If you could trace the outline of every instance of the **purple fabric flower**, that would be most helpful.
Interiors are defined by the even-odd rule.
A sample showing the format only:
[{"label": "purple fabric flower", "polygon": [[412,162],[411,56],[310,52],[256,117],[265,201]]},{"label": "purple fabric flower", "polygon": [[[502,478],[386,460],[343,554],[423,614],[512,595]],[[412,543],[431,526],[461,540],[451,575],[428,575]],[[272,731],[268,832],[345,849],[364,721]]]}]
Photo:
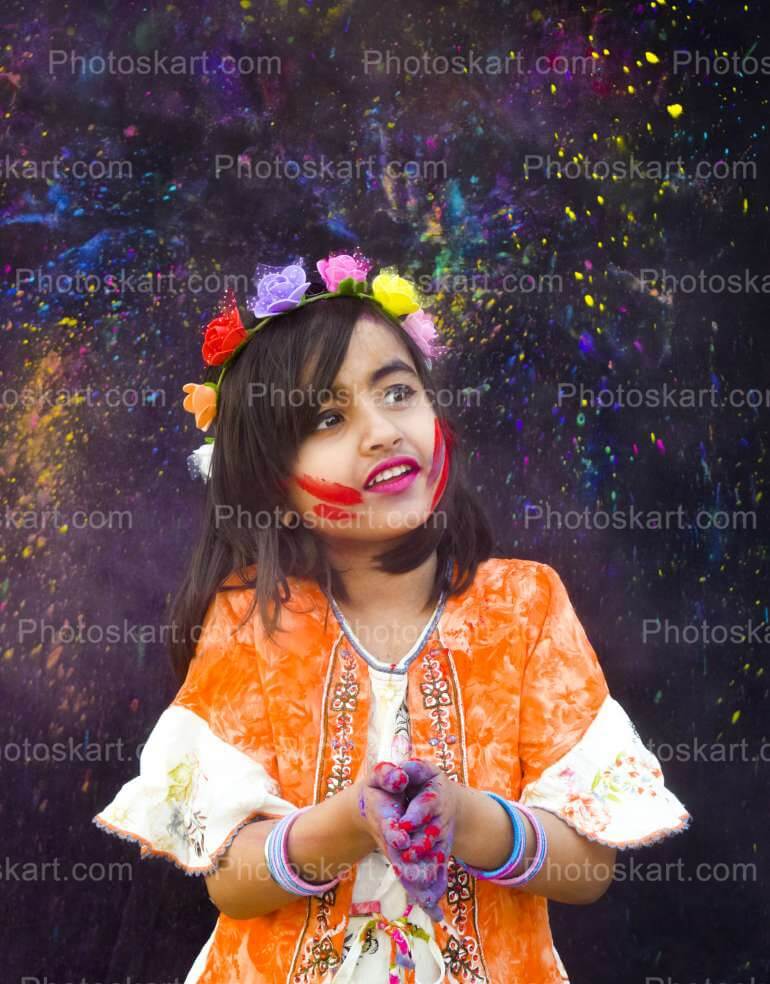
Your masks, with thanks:
[{"label": "purple fabric flower", "polygon": [[250,299],[250,307],[256,317],[261,318],[288,311],[298,306],[310,285],[302,265],[293,264],[286,267],[279,272],[267,274],[256,282],[257,296]]}]

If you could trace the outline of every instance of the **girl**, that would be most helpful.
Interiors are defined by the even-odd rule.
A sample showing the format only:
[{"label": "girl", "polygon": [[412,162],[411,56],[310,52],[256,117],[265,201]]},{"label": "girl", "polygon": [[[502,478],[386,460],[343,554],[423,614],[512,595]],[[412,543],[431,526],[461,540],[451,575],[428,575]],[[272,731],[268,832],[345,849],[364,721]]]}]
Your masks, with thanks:
[{"label": "girl", "polygon": [[137,775],[93,821],[192,874],[203,875],[219,917],[185,984],[464,982],[549,984],[568,980],[549,930],[547,899],[583,905],[601,897],[611,881],[616,850],[647,845],[686,828],[691,820],[622,708],[610,695],[602,670],[557,573],[544,563],[492,557],[493,535],[481,504],[469,488],[457,437],[434,390],[435,329],[409,281],[385,270],[368,287],[369,263],[344,254],[316,264],[326,289],[314,290],[299,263],[259,278],[248,329],[234,303],[206,328],[203,361],[219,368],[216,381],[185,385],[185,405],[205,432],[216,419],[216,436],[190,457],[195,470],[209,481],[204,529],[171,613],[175,629],[172,655],[181,688],[148,737]]}]

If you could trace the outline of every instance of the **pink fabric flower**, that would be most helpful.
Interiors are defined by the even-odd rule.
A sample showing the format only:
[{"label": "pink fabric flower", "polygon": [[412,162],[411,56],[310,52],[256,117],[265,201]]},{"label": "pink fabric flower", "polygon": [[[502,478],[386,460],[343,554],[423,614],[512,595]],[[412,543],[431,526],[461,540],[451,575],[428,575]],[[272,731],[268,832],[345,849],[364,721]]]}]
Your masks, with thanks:
[{"label": "pink fabric flower", "polygon": [[422,308],[405,317],[402,326],[412,338],[427,358],[432,359],[437,355],[437,341],[438,337],[433,319]]},{"label": "pink fabric flower", "polygon": [[317,262],[317,268],[329,292],[336,292],[341,282],[349,278],[359,282],[365,282],[368,272],[368,261],[357,259],[347,254],[339,254]]}]

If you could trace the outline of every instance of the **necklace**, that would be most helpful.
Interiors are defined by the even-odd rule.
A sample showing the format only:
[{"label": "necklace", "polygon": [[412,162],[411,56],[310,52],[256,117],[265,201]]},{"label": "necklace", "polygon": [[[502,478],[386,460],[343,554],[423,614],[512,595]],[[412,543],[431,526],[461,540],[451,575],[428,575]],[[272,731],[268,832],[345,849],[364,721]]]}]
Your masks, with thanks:
[{"label": "necklace", "polygon": [[430,619],[423,629],[414,645],[404,657],[397,663],[385,663],[374,656],[363,646],[356,636],[336,601],[331,593],[325,593],[343,633],[352,647],[370,666],[381,671],[402,674],[406,673],[410,665],[419,654],[442,614],[445,605],[448,592],[447,586],[452,567],[452,559],[448,558],[444,574],[444,583],[439,600]]}]

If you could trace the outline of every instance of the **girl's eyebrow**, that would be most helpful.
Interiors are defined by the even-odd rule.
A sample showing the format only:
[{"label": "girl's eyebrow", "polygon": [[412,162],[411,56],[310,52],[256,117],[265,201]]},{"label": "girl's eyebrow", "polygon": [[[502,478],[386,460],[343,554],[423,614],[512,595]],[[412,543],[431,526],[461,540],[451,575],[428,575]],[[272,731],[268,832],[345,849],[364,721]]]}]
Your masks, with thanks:
[{"label": "girl's eyebrow", "polygon": [[[372,372],[368,378],[368,384],[370,388],[386,376],[399,372],[406,372],[418,379],[418,375],[415,370],[401,359],[396,358],[383,365]],[[330,392],[336,396],[348,391],[346,386],[335,385],[330,388]]]}]

